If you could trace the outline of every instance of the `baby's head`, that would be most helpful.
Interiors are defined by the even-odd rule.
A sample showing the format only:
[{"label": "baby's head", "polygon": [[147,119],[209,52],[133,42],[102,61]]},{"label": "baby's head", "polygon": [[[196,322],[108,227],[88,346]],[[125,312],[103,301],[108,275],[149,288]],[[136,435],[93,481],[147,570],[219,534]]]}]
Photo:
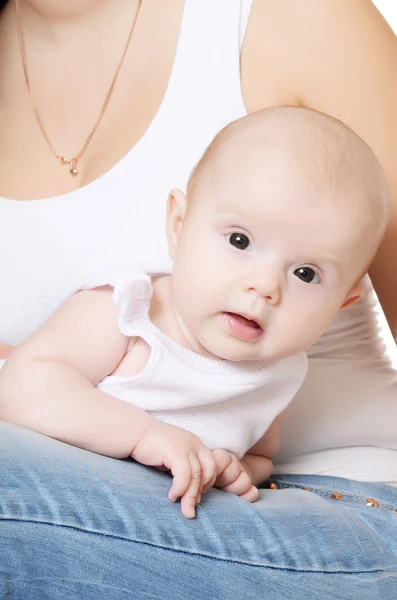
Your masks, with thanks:
[{"label": "baby's head", "polygon": [[168,201],[167,229],[170,252],[173,259],[172,294],[174,310],[197,349],[230,360],[279,359],[307,349],[318,339],[338,311],[358,300],[363,293],[359,285],[383,237],[388,217],[387,187],[381,167],[371,149],[349,128],[331,117],[303,108],[279,107],[252,114],[229,125],[216,136],[190,177],[186,196],[179,190],[172,190]]}]

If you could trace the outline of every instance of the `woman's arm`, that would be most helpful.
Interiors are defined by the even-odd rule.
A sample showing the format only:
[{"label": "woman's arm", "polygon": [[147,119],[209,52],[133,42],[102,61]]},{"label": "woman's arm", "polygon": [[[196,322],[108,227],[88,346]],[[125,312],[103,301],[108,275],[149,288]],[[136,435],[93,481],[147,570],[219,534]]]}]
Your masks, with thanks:
[{"label": "woman's arm", "polygon": [[110,396],[95,387],[100,380],[113,371],[125,353],[128,340],[117,328],[117,309],[112,302],[112,290],[106,287],[90,291],[80,292],[65,302],[52,318],[17,348],[8,359],[0,373],[0,418],[77,446],[114,457],[128,457],[138,440],[144,433],[145,427],[152,419],[146,412],[123,401]]},{"label": "woman's arm", "polygon": [[[334,116],[352,128],[371,146],[382,164],[388,180],[391,206],[391,217],[388,231],[370,270],[371,277],[393,333],[397,331],[397,38],[370,0],[324,0],[320,2],[287,0],[255,0],[242,55],[243,88],[249,110],[256,110],[274,104],[290,104],[303,105]],[[275,84],[271,92],[268,84],[269,76]]]}]

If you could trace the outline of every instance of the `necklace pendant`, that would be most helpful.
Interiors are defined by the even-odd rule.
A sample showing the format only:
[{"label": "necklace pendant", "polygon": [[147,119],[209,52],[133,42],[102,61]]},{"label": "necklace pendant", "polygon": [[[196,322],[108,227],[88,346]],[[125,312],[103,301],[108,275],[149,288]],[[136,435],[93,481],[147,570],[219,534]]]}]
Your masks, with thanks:
[{"label": "necklace pendant", "polygon": [[[80,150],[70,159],[57,153],[52,145],[35,102],[31,87],[27,64],[26,50],[19,9],[19,0],[13,2],[15,11],[17,32],[19,40],[19,44],[23,70],[27,89],[29,94],[30,103],[35,115],[37,124],[48,146],[52,153],[61,165],[68,165],[70,174],[75,177],[79,174],[77,167],[77,163],[84,153],[93,136],[97,130],[104,116],[117,79],[129,47],[130,43],[140,11],[143,0],[137,0],[137,4],[132,22],[123,52],[117,66],[99,113]],[[0,0],[0,10],[5,2]]]},{"label": "necklace pendant", "polygon": [[68,158],[61,156],[57,157],[62,166],[63,165],[67,165],[66,164],[70,166],[69,173],[74,177],[78,175],[77,164],[76,159],[66,159]]},{"label": "necklace pendant", "polygon": [[77,167],[77,163],[75,159],[71,159],[71,160],[67,162],[69,163],[71,168],[70,169],[69,171],[71,175],[75,177],[76,176],[78,175]]}]

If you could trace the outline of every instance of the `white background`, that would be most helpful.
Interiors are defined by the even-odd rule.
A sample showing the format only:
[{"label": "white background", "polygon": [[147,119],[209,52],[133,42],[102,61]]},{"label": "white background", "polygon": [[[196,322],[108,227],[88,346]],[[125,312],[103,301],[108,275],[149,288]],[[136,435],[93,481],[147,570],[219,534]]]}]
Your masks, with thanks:
[{"label": "white background", "polygon": [[397,0],[373,0],[373,2],[383,15],[397,34]]}]

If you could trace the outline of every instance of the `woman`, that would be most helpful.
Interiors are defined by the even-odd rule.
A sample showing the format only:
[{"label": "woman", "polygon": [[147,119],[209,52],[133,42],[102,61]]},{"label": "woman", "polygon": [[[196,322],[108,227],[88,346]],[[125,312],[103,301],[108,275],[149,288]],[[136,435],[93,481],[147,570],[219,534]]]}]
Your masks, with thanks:
[{"label": "woman", "polygon": [[[246,113],[277,104],[304,105],[340,118],[369,143],[384,166],[390,188],[392,216],[389,232],[370,272],[392,329],[397,330],[396,228],[397,50],[395,37],[369,0],[324,0],[313,8],[312,0],[173,0],[113,1],[9,0],[0,13],[0,249],[4,258],[0,268],[0,332],[3,357],[50,314],[67,294],[69,279],[90,273],[104,263],[143,255],[148,259],[165,252],[164,205],[170,186],[184,186],[190,170],[213,135],[230,121]],[[270,592],[272,598],[394,598],[397,579],[397,489],[386,483],[397,483],[396,381],[378,341],[371,294],[339,318],[311,352],[310,374],[285,423],[282,448],[271,488],[262,490],[260,500],[252,505],[213,489],[206,494],[195,522],[184,522],[177,508],[166,501],[167,476],[135,464],[95,455],[5,423],[1,424],[1,472],[0,581],[5,599],[103,598],[258,598]]]}]

